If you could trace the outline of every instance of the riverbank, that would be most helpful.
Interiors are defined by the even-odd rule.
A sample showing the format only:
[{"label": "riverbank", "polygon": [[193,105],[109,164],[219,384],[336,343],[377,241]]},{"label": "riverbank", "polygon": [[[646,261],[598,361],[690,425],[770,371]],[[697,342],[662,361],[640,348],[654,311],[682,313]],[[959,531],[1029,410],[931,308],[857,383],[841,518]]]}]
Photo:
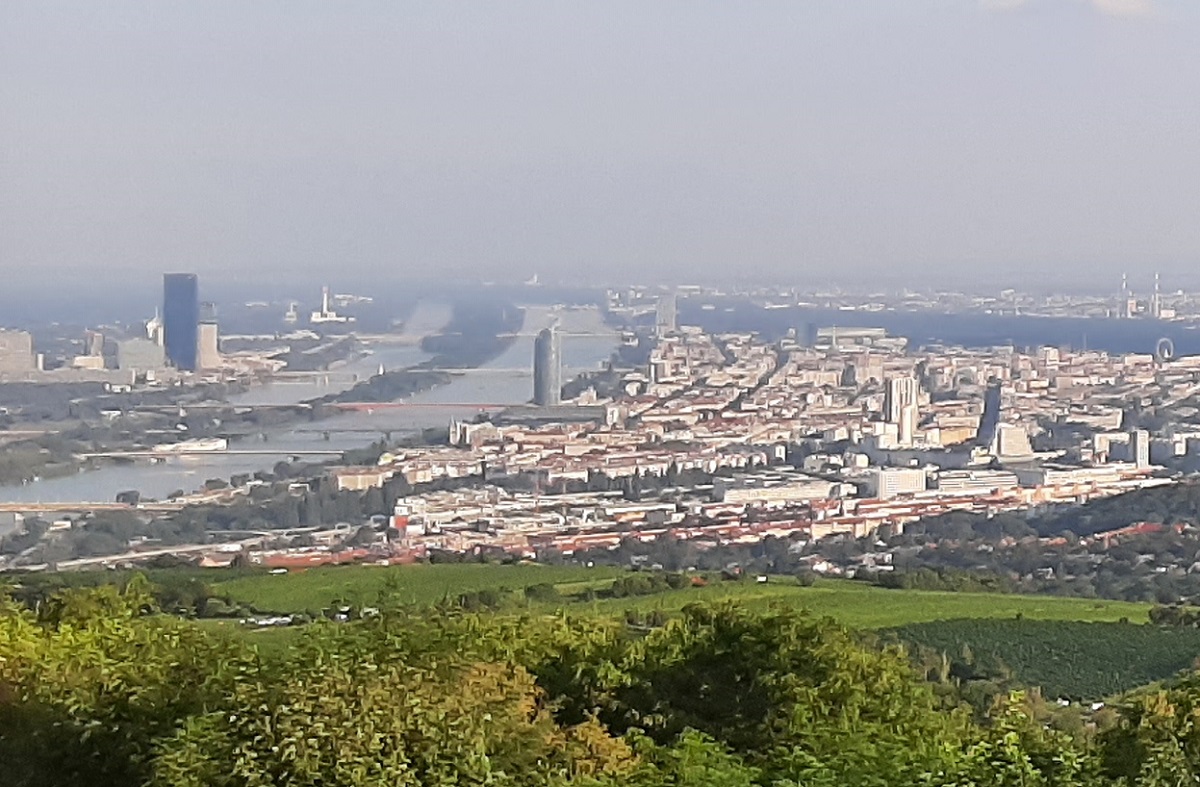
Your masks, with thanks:
[{"label": "riverbank", "polygon": [[[371,353],[325,381],[320,378],[284,379],[230,398],[238,408],[263,405],[256,428],[243,430],[235,442],[258,453],[251,455],[223,452],[169,458],[160,464],[112,463],[64,478],[48,479],[22,486],[0,487],[0,502],[109,502],[121,491],[139,490],[144,497],[163,499],[173,491],[199,489],[206,481],[272,470],[276,465],[306,451],[354,451],[385,439],[390,446],[422,439],[427,429],[442,432],[451,420],[473,418],[483,405],[527,403],[532,393],[531,364],[535,332],[557,322],[566,333],[563,344],[564,377],[596,369],[611,356],[619,342],[619,334],[584,335],[598,316],[534,305],[523,310],[521,324],[507,336],[490,337],[493,357],[475,367],[491,371],[456,373],[452,358],[431,358],[416,346],[383,344],[371,347]],[[428,372],[443,369],[451,378],[404,398],[415,406],[346,411],[314,421],[312,412],[288,413],[303,401],[317,399],[351,388],[346,370],[361,375],[359,382],[367,382],[381,364],[398,372]],[[438,325],[443,335],[453,332],[448,319]]]}]

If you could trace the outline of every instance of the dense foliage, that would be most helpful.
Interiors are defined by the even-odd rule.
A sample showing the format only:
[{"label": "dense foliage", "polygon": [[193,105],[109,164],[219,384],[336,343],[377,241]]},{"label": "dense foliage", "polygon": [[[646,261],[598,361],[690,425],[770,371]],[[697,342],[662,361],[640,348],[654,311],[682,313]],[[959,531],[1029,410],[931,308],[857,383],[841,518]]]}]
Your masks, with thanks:
[{"label": "dense foliage", "polygon": [[980,721],[935,695],[899,648],[873,648],[833,623],[790,610],[749,611],[731,606],[694,606],[650,631],[631,629],[619,620],[420,612],[386,606],[379,616],[350,625],[317,624],[287,653],[265,658],[244,641],[157,613],[143,582],[135,578],[124,587],[64,590],[32,612],[8,601],[0,610],[0,758],[4,783],[18,785],[222,785],[632,785],[904,786],[1177,784],[1200,768],[1200,736],[1194,726],[1200,683],[1193,679],[1142,695],[1094,734],[1064,732],[1042,723],[1035,704],[1018,694],[999,702]]},{"label": "dense foliage", "polygon": [[[1039,687],[1046,697],[1095,700],[1170,677],[1192,666],[1200,655],[1200,630],[1119,623],[1080,623],[1061,621],[1007,620],[949,620],[903,626],[892,632],[913,651],[932,650],[938,657],[933,666],[947,676],[963,682],[993,683],[1000,690],[1014,681],[1027,686]],[[984,686],[975,686],[974,691],[986,690]]]}]

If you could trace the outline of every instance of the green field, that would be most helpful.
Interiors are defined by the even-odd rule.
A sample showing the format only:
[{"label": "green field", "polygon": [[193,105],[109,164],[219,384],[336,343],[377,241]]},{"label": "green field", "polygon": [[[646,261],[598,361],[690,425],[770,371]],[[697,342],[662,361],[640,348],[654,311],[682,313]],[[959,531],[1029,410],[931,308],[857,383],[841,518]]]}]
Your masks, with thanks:
[{"label": "green field", "polygon": [[1114,622],[1124,618],[1139,623],[1148,621],[1149,604],[1059,597],[963,593],[886,589],[847,580],[819,580],[814,587],[800,587],[787,578],[768,584],[725,583],[631,599],[609,599],[589,603],[587,607],[603,614],[617,614],[626,609],[675,611],[694,601],[735,601],[754,608],[763,608],[775,604],[804,607],[816,614],[833,618],[849,627],[871,629],[957,618],[1014,618],[1019,615],[1027,620]]},{"label": "green field", "polygon": [[518,592],[531,585],[552,584],[565,593],[581,591],[590,585],[605,587],[623,570],[607,567],[586,568],[574,566],[458,564],[416,565],[388,567],[355,565],[318,568],[276,575],[261,573],[227,579],[216,579],[210,582],[213,592],[263,611],[291,613],[328,608],[337,602],[369,607],[379,602],[382,594],[386,591],[402,604],[429,605],[473,591],[506,589]]},{"label": "green field", "polygon": [[431,604],[469,592],[490,589],[520,590],[533,584],[554,584],[565,598],[561,602],[532,605],[548,611],[565,605],[577,612],[619,616],[628,610],[673,612],[692,602],[733,601],[762,609],[775,603],[803,607],[854,628],[884,628],[956,618],[989,619],[1018,617],[1030,620],[1116,622],[1124,618],[1137,623],[1146,622],[1150,604],[1057,597],[891,590],[846,580],[820,580],[814,587],[802,587],[786,576],[761,585],[751,581],[715,582],[707,586],[636,597],[579,601],[581,591],[605,589],[623,570],[609,567],[584,568],[575,566],[446,564],[387,567],[352,566],[323,568],[278,575],[262,574],[212,581],[213,592],[264,611],[285,613],[324,609],[338,602],[369,606],[377,602],[387,587],[396,599],[411,604]]}]

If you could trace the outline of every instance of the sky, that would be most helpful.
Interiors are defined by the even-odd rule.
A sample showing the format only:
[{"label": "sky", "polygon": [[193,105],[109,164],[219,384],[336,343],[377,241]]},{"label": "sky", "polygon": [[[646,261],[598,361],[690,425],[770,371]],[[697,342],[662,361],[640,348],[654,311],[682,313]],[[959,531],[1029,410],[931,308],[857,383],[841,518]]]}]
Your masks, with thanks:
[{"label": "sky", "polygon": [[1200,60],[1200,3],[1190,0],[753,0],[749,2],[382,2],[285,0],[164,2],[0,2],[0,271],[7,279],[71,287],[185,270],[225,280],[346,279],[542,280],[559,283],[761,282],[797,285],[873,281],[899,286],[1048,282],[1117,290],[1121,271],[1145,288],[1159,269],[1167,288],[1200,278]]}]

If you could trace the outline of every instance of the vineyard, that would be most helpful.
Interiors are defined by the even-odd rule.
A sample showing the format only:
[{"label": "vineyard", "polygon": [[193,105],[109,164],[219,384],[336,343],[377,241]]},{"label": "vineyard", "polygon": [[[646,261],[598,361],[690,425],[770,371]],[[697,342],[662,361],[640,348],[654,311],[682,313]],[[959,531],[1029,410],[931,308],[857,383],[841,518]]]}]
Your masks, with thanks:
[{"label": "vineyard", "polygon": [[1128,623],[1095,623],[1002,619],[957,619],[901,626],[889,632],[913,649],[926,648],[946,654],[954,673],[965,680],[1009,676],[1022,684],[1041,687],[1045,696],[1053,698],[1098,699],[1171,677],[1179,671],[1193,666],[1200,654],[1200,630],[1191,628],[1166,628]]}]

